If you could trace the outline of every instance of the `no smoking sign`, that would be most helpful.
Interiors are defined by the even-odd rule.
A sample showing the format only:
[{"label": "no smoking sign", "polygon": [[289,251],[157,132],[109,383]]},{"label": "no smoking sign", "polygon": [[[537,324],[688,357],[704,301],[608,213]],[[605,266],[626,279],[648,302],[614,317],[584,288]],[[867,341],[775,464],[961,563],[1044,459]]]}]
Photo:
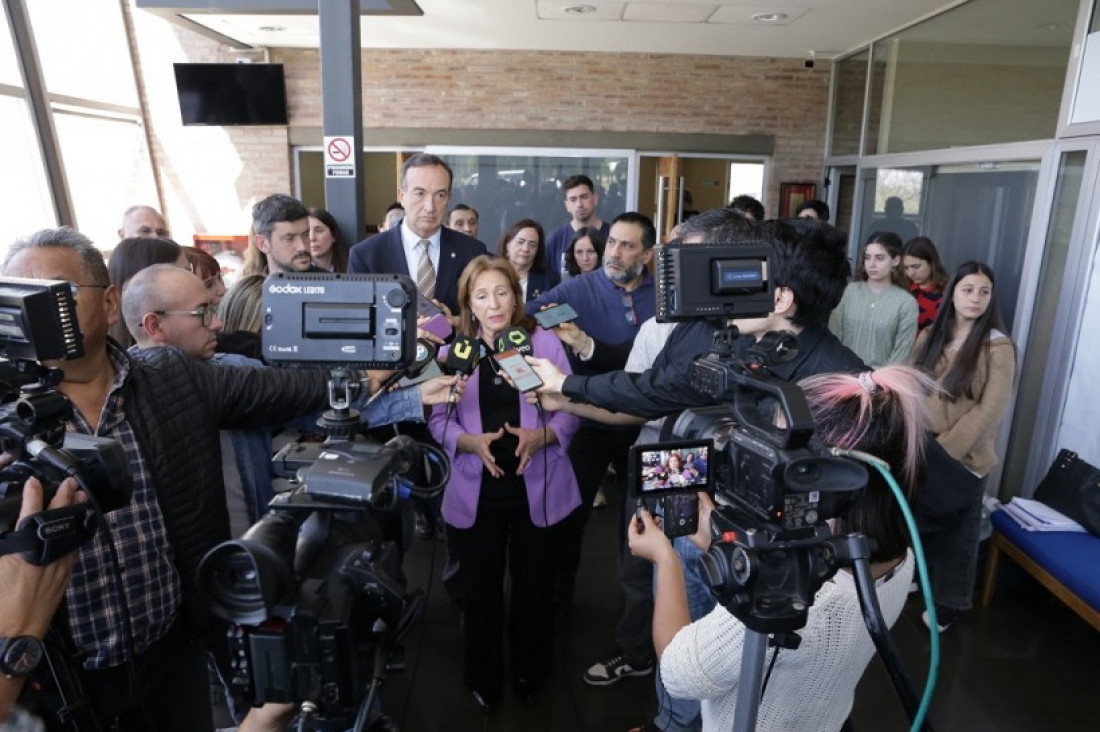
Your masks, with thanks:
[{"label": "no smoking sign", "polygon": [[348,136],[325,136],[323,148],[324,152],[325,178],[343,178],[355,176],[355,158],[352,138]]}]

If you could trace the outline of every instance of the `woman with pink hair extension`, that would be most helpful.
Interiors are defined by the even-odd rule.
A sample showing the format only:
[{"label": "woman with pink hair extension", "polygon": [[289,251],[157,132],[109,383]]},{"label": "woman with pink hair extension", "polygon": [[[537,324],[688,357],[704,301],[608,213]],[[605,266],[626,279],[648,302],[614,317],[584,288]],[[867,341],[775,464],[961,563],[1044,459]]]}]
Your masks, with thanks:
[{"label": "woman with pink hair extension", "polygon": [[[843,569],[817,590],[797,650],[780,652],[773,657],[770,679],[758,711],[757,730],[839,730],[850,712],[856,687],[875,650],[863,622],[857,588],[850,572]],[[692,623],[679,556],[648,512],[628,526],[630,551],[656,564],[653,640],[660,662],[661,678],[671,697],[700,700],[703,732],[732,729],[735,718],[745,626],[722,605]],[[869,373],[817,375],[800,381],[813,415],[817,439],[827,445],[869,453],[890,463],[908,497],[921,482],[926,421],[925,400],[936,387],[932,379],[909,367],[889,366]],[[867,487],[831,528],[835,535],[860,532],[874,540],[870,567],[886,627],[895,623],[907,598],[914,563],[902,514],[883,476],[871,469]],[[703,550],[709,545],[711,500],[700,493],[699,531],[690,538]]]}]

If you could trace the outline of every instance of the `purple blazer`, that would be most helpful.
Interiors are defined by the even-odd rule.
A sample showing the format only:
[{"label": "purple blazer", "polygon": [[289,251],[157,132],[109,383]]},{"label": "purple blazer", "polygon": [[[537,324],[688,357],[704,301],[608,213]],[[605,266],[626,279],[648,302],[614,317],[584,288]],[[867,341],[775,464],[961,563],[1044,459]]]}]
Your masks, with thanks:
[{"label": "purple blazer", "polygon": [[[457,453],[458,436],[465,433],[479,434],[483,432],[480,411],[478,371],[467,382],[463,396],[456,406],[449,426],[445,421],[446,405],[435,405],[429,423],[430,431],[443,447],[451,461],[451,476],[443,497],[442,514],[447,523],[462,530],[472,526],[476,518],[484,465],[477,453]],[[567,453],[570,442],[580,423],[579,417],[563,412],[547,412],[546,426],[556,434],[558,443],[537,452],[531,459],[523,476],[526,486],[531,519],[536,526],[545,527],[559,522],[580,505],[579,488]],[[554,333],[537,328],[531,337],[534,355],[548,359],[565,373],[571,373],[567,357],[560,341]],[[517,391],[520,408],[520,427],[528,429],[540,428],[537,410]],[[491,368],[486,363],[477,368]]]}]

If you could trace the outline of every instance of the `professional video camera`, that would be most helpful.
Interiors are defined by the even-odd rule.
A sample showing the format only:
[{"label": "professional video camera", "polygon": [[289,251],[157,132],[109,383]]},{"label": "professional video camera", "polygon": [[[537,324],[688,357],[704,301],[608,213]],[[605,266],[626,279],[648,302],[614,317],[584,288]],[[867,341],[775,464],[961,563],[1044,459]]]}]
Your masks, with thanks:
[{"label": "professional video camera", "polygon": [[[122,446],[112,440],[66,432],[65,423],[73,418],[73,407],[67,396],[56,390],[64,372],[43,365],[39,362],[83,357],[83,345],[70,284],[59,281],[0,278],[0,357],[7,359],[0,363],[0,450],[14,457],[14,462],[0,470],[0,554],[19,552],[29,562],[43,566],[78,547],[94,535],[99,525],[98,510],[105,513],[130,503],[131,478]],[[34,476],[43,484],[45,506],[52,499],[61,481],[72,475],[88,496],[88,503],[40,512],[18,523],[24,482]]]},{"label": "professional video camera", "polygon": [[433,495],[446,483],[449,467],[443,452],[402,435],[382,445],[353,439],[360,424],[354,368],[402,369],[416,362],[416,290],[408,277],[392,275],[276,274],[265,280],[263,300],[263,346],[266,360],[330,368],[329,397],[331,407],[317,423],[330,437],[321,445],[292,445],[275,457],[276,472],[296,478],[296,488],[275,498],[270,512],[239,538],[211,549],[200,564],[199,579],[214,614],[232,623],[228,634],[233,688],[253,705],[275,702],[298,704],[301,729],[388,729],[391,722],[377,703],[377,690],[386,673],[401,669],[401,638],[421,610],[422,592],[406,593],[399,546],[383,537],[376,520],[399,505],[397,499],[410,493]]},{"label": "professional video camera", "polygon": [[[864,465],[834,455],[813,438],[813,418],[801,389],[770,375],[770,368],[797,357],[797,340],[792,333],[770,332],[738,354],[738,331],[728,320],[766,317],[774,309],[773,248],[765,242],[754,240],[724,244],[669,244],[657,249],[657,321],[707,320],[716,326],[712,352],[691,364],[692,387],[714,399],[715,406],[684,411],[666,431],[680,455],[703,456],[706,486],[715,494],[716,508],[711,514],[712,544],[702,559],[704,575],[718,601],[747,627],[735,729],[754,729],[768,633],[774,644],[797,647],[796,629],[804,627],[815,593],[841,566],[853,565],[867,624],[911,718],[917,711],[916,697],[904,673],[884,626],[870,577],[868,540],[861,535],[833,536],[827,521],[842,515],[869,482]],[[681,480],[679,486],[638,483],[639,500],[698,492],[698,481]],[[636,446],[630,462],[640,476],[648,456],[669,444]],[[683,509],[666,510],[665,531],[689,533],[676,528],[686,522]]]}]

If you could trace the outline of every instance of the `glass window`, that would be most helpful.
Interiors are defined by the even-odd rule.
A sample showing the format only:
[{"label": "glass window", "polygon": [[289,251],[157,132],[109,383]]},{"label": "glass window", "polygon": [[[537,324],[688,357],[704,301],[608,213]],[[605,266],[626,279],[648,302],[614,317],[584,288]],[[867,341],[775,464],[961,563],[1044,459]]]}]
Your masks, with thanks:
[{"label": "glass window", "polygon": [[55,112],[55,123],[78,228],[101,248],[110,250],[117,239],[117,231],[122,212],[136,202],[157,201],[157,197],[144,130],[138,122]]},{"label": "glass window", "polygon": [[[1036,419],[1051,397],[1043,388],[1049,367],[1049,359],[1059,305],[1058,294],[1066,277],[1066,265],[1071,246],[1074,220],[1078,211],[1086,161],[1086,151],[1071,151],[1063,154],[1060,161],[1037,289],[1038,293],[1056,293],[1052,296],[1036,298],[1021,370],[1017,380],[1019,394],[1013,419],[1013,425],[1002,482],[1002,495],[1027,495],[1032,488],[1024,483],[1031,446],[1036,439],[1048,439],[1043,435],[1036,435]],[[1083,408],[1082,412],[1095,410],[1096,401],[1081,397],[1066,400],[1067,414],[1072,412],[1075,404]],[[1079,358],[1090,351],[1088,333],[1097,332],[1096,328],[1081,328],[1077,352]],[[1077,448],[1072,442],[1066,443],[1063,425],[1063,434],[1056,445]],[[1074,367],[1070,381],[1070,395],[1074,390],[1073,383],[1080,372]],[[1096,321],[1086,315],[1080,322],[1087,323]],[[1098,292],[1094,284],[1089,298]]]},{"label": "glass window", "polygon": [[1055,132],[1079,1],[1057,0],[1022,5],[1018,12],[1007,13],[999,0],[973,0],[876,44],[868,140],[864,154],[891,153],[1053,138]]},{"label": "glass window", "polygon": [[[1016,161],[876,171],[887,173],[865,187],[861,245],[874,230],[896,230],[904,241],[919,234],[932,238],[948,271],[952,271],[965,261],[976,260],[989,264],[997,274],[998,298],[1007,326],[1012,329],[1039,169],[1039,161]],[[899,218],[887,210],[881,218],[871,210],[871,203],[881,199],[884,205],[889,191],[911,190],[916,187],[915,199],[924,205],[911,213],[906,203]],[[908,188],[895,187],[879,192],[879,180],[894,182],[905,181]],[[892,226],[900,217],[902,223]]]},{"label": "glass window", "polygon": [[730,163],[730,183],[725,203],[740,195],[748,195],[760,201],[764,201],[764,176],[765,168],[764,163]]},{"label": "glass window", "polygon": [[116,0],[51,0],[26,3],[48,92],[136,108],[138,101],[130,53],[120,3]]},{"label": "glass window", "polygon": [[836,81],[832,135],[830,154],[835,156],[859,154],[860,136],[864,104],[867,73],[868,52],[864,51],[851,56],[838,62],[835,67]]},{"label": "glass window", "polygon": [[562,183],[573,174],[584,174],[593,180],[600,198],[595,215],[608,222],[626,209],[628,162],[627,156],[566,157],[549,154],[539,155],[448,154],[441,154],[455,172],[450,207],[463,202],[479,211],[479,238],[494,252],[502,232],[514,221],[529,216],[543,224],[547,236],[569,220],[563,198]]},{"label": "glass window", "polygon": [[0,95],[0,129],[4,130],[4,141],[0,148],[0,198],[4,202],[6,230],[0,238],[0,262],[13,239],[21,237],[39,229],[57,226],[57,221],[47,183],[39,145],[32,123],[28,107],[22,99]]},{"label": "glass window", "polygon": [[8,21],[5,9],[0,14],[0,55],[0,84],[5,84],[22,87],[23,85]]}]

